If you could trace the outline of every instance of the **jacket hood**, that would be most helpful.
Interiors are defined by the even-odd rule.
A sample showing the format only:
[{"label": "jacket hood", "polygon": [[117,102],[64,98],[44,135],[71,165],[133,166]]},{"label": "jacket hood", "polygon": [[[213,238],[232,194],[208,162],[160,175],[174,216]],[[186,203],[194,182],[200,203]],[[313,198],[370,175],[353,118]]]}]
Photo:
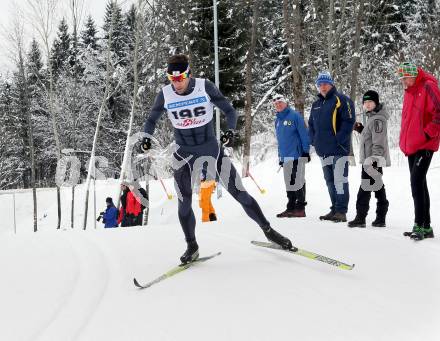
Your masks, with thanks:
[{"label": "jacket hood", "polygon": [[[387,120],[390,118],[390,115],[387,110],[384,104],[380,103],[378,107],[374,110],[366,113],[367,116],[369,117],[376,116],[380,116]],[[375,111],[376,110],[378,111]]]}]

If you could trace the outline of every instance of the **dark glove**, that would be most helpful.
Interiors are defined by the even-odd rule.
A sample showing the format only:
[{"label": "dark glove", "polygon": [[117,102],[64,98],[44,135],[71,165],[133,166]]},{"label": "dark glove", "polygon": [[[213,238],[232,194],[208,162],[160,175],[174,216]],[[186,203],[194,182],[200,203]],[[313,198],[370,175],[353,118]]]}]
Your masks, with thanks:
[{"label": "dark glove", "polygon": [[364,128],[363,124],[360,122],[356,122],[354,125],[353,130],[357,131],[360,135],[361,134]]},{"label": "dark glove", "polygon": [[307,162],[308,164],[311,160],[310,154],[305,152],[303,152],[301,156],[301,157],[306,158],[307,158]]},{"label": "dark glove", "polygon": [[146,137],[144,137],[141,142],[140,149],[142,153],[146,153],[147,151],[151,149],[151,139]]},{"label": "dark glove", "polygon": [[221,136],[220,140],[223,145],[227,147],[231,147],[233,143],[234,135],[233,131],[232,130],[228,130]]},{"label": "dark glove", "polygon": [[372,163],[372,167],[377,170],[378,169],[378,165],[377,161],[373,161]]},{"label": "dark glove", "polygon": [[284,162],[283,161],[279,161],[279,166],[282,167],[283,167]]}]

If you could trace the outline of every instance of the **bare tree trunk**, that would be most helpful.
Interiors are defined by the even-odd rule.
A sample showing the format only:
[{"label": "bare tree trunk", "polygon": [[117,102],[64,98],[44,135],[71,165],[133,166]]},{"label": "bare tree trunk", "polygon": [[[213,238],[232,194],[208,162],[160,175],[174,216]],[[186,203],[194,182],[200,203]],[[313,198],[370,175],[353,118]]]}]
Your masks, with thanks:
[{"label": "bare tree trunk", "polygon": [[347,0],[342,0],[341,9],[341,16],[340,21],[337,27],[335,37],[336,38],[335,45],[336,54],[335,57],[335,75],[340,75],[341,73],[340,58],[341,58],[340,51],[341,50],[340,43],[341,38],[342,28],[345,22],[345,14],[346,10]]},{"label": "bare tree trunk", "polygon": [[32,188],[33,206],[34,233],[38,231],[38,220],[37,218],[38,214],[37,207],[36,184],[35,153],[33,133],[32,116],[30,105],[30,101],[28,85],[25,68],[23,53],[24,53],[23,42],[23,24],[18,17],[17,17],[14,23],[14,29],[15,43],[17,48],[18,56],[18,69],[20,77],[23,81],[24,89],[20,90],[24,92],[24,97],[26,112],[26,119],[28,127],[29,149],[31,167],[31,179],[30,184]]},{"label": "bare tree trunk", "polygon": [[246,66],[246,74],[245,85],[246,91],[245,100],[245,138],[243,160],[242,177],[248,177],[249,168],[250,148],[252,132],[252,68],[254,61],[255,52],[257,36],[257,30],[259,15],[259,6],[260,0],[254,0],[253,5],[253,17],[250,46],[248,52]]},{"label": "bare tree trunk", "polygon": [[[57,156],[57,162],[59,162],[61,155],[61,147],[54,108],[54,85],[53,72],[51,63],[49,41],[52,31],[56,13],[58,0],[27,0],[27,4],[31,10],[35,20],[34,21],[35,28],[43,43],[47,59],[49,75],[48,104],[49,113],[51,117]],[[57,184],[57,203],[58,207],[57,211],[58,215],[57,229],[60,229],[61,219],[61,205],[60,188]]]},{"label": "bare tree trunk", "polygon": [[[108,99],[110,83],[111,69],[111,48],[115,19],[115,15],[114,10],[116,6],[114,6],[112,10],[111,28],[110,29],[107,49],[106,74],[106,79],[105,90],[98,115],[97,121],[91,154],[86,183],[85,207],[83,229],[85,230],[87,226],[88,205],[89,199],[90,189],[90,185],[92,174],[94,174],[96,158],[95,156],[97,143],[101,121],[104,109],[106,107],[106,103]],[[115,0],[115,5],[117,2]]]},{"label": "bare tree trunk", "polygon": [[[359,7],[356,19],[356,27],[354,45],[354,51],[352,59],[351,70],[350,97],[356,106],[356,96],[358,79],[358,75],[360,63],[360,35],[362,27],[362,20],[364,13],[364,0],[358,0],[357,2]],[[352,144],[352,138],[351,136],[350,153],[350,164],[355,166],[355,161]]]},{"label": "bare tree trunk", "polygon": [[[77,51],[78,33],[81,21],[83,16],[84,0],[69,0],[69,5],[70,7],[73,31],[73,48],[76,54]],[[74,71],[74,82],[75,80],[74,89],[74,98],[72,102],[75,107],[72,112],[73,134],[73,148],[76,152],[77,147],[76,138],[76,130],[78,118],[78,108],[77,104],[79,101],[78,95],[79,89],[79,83],[77,69],[77,60],[75,60]],[[71,206],[71,228],[74,229],[75,195],[75,184],[72,185]]]},{"label": "bare tree trunk", "polygon": [[[301,67],[303,64],[303,54],[301,53],[301,49],[304,39],[302,23],[302,19],[303,17],[301,7],[301,0],[294,0],[293,19],[293,26],[291,23],[291,18],[289,10],[289,0],[283,0],[283,14],[285,39],[288,47],[288,51],[289,59],[292,71],[293,89],[293,98],[296,109],[304,116],[305,98],[303,79],[303,75]],[[291,38],[295,36],[295,39]]]},{"label": "bare tree trunk", "polygon": [[354,40],[354,45],[351,68],[351,75],[350,94],[350,98],[356,103],[356,96],[358,79],[358,75],[360,63],[360,37],[362,26],[362,21],[364,9],[364,0],[357,0],[358,7],[358,11],[356,19],[356,28]]},{"label": "bare tree trunk", "polygon": [[132,150],[130,148],[130,140],[134,118],[136,111],[137,104],[139,83],[138,64],[138,60],[140,37],[141,23],[142,19],[141,10],[141,6],[142,0],[138,1],[136,20],[135,39],[134,51],[133,66],[134,82],[133,95],[132,106],[131,110],[126,142],[121,170],[120,177],[120,182],[124,181],[126,177],[127,167],[127,163],[132,158],[128,156],[131,155]]},{"label": "bare tree trunk", "polygon": [[330,0],[329,3],[329,7],[328,28],[328,37],[327,41],[328,47],[327,45],[328,51],[328,64],[329,72],[332,73],[333,71],[333,49],[334,31],[334,27],[335,23],[334,22],[335,2],[334,0]]}]

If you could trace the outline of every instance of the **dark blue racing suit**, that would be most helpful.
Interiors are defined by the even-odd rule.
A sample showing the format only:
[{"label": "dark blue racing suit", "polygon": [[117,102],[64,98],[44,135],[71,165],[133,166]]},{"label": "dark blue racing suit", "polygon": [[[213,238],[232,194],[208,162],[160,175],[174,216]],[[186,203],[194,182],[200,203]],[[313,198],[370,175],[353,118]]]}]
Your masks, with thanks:
[{"label": "dark blue racing suit", "polygon": [[[175,140],[178,147],[177,151],[173,154],[175,187],[179,198],[178,207],[178,216],[187,242],[195,241],[195,227],[196,223],[192,205],[192,192],[195,175],[200,175],[203,168],[207,166],[207,177],[213,179],[217,178],[233,197],[241,204],[247,215],[261,227],[266,227],[270,225],[255,199],[247,193],[242,184],[241,179],[229,158],[224,155],[224,149],[220,148],[215,136],[214,125],[214,120],[210,120],[206,125],[188,129],[174,129]],[[212,82],[205,80],[205,89],[210,101],[222,111],[226,116],[228,129],[235,130],[237,121],[237,113],[229,102]],[[166,110],[163,91],[161,90],[157,95],[150,114],[145,123],[144,132],[153,135],[157,122]],[[182,96],[191,94],[195,87],[195,79],[191,78],[186,92]]]}]

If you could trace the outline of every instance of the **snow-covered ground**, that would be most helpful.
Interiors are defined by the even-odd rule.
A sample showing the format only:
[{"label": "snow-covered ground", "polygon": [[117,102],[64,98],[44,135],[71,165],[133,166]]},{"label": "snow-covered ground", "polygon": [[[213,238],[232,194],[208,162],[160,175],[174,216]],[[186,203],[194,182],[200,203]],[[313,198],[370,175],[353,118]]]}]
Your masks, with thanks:
[{"label": "snow-covered ground", "polygon": [[[142,282],[151,280],[175,265],[185,246],[176,213],[177,200],[167,201],[158,182],[151,182],[154,205],[149,226],[104,230],[99,222],[94,230],[93,204],[90,205],[89,229],[82,231],[84,189],[80,185],[77,190],[75,229],[70,229],[70,207],[63,207],[64,220],[60,231],[56,231],[56,197],[53,189],[38,191],[40,232],[33,233],[30,191],[16,191],[16,235],[13,226],[12,194],[4,192],[0,195],[0,214],[2,221],[0,228],[0,340],[223,340],[375,340],[424,341],[440,339],[440,198],[440,163],[437,155],[429,174],[433,224],[437,238],[414,243],[402,236],[402,232],[411,228],[413,216],[412,201],[406,164],[386,169],[384,178],[390,202],[388,228],[349,229],[346,225],[319,221],[318,216],[328,211],[329,201],[319,162],[315,159],[307,167],[307,219],[277,219],[274,215],[284,209],[285,195],[281,172],[276,174],[277,164],[275,159],[268,160],[253,170],[254,176],[267,191],[263,196],[249,179],[245,179],[245,185],[258,201],[274,227],[291,238],[297,246],[357,265],[352,271],[340,270],[329,265],[296,256],[252,246],[249,240],[264,240],[262,233],[228,194],[214,203],[220,221],[202,224],[196,195],[194,205],[198,222],[197,231],[202,256],[222,250],[222,255],[143,291],[136,290],[132,282],[134,275]],[[97,212],[103,210],[105,197],[116,196],[117,182],[97,182]],[[360,170],[359,166],[350,169],[350,184],[351,196],[349,218],[354,216],[355,199],[360,180]],[[70,206],[70,188],[64,188],[62,194],[65,202]],[[373,197],[369,223],[373,220],[375,202]],[[166,180],[168,187],[172,189],[172,181]]]}]

